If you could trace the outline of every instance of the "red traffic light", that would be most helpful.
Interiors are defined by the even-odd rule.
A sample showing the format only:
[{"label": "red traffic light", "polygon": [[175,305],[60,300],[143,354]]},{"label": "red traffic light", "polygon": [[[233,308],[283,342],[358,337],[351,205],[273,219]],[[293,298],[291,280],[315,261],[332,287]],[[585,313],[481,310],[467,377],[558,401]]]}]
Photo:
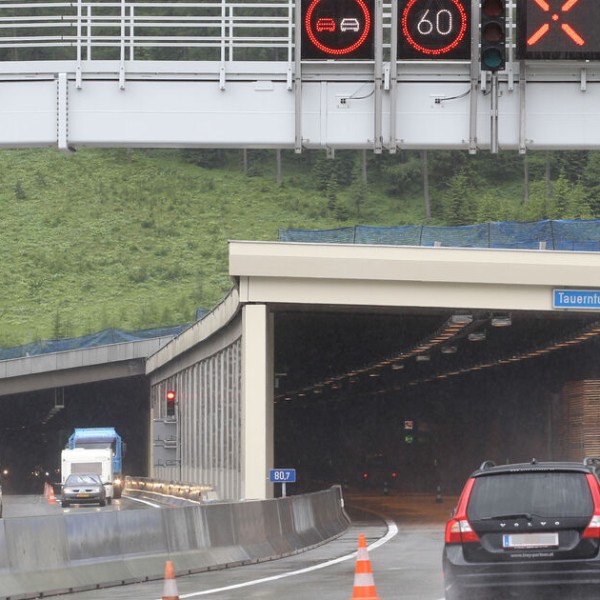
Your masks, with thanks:
[{"label": "red traffic light", "polygon": [[166,393],[166,413],[167,417],[175,417],[175,408],[176,392],[172,390],[168,390]]},{"label": "red traffic light", "polygon": [[503,0],[482,0],[481,9],[483,15],[489,18],[495,17],[499,17],[504,16],[505,9]]}]

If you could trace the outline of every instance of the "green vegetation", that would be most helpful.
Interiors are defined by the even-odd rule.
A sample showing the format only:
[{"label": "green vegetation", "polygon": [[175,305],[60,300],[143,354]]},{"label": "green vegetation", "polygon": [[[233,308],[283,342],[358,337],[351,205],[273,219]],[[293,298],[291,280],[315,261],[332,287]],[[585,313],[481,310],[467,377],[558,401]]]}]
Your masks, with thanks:
[{"label": "green vegetation", "polygon": [[322,229],[353,225],[394,226],[412,224],[462,224],[501,220],[537,220],[543,218],[595,218],[600,216],[600,205],[594,200],[600,187],[600,154],[583,151],[524,156],[513,153],[469,155],[462,152],[403,152],[378,156],[368,152],[337,152],[335,160],[327,160],[322,152],[282,152],[279,171],[275,151],[155,150],[81,150],[69,155],[46,149],[0,152],[0,347],[6,347],[43,339],[83,335],[109,327],[135,329],[191,322],[197,307],[212,308],[229,289],[227,241],[231,239],[277,240],[279,229]]}]

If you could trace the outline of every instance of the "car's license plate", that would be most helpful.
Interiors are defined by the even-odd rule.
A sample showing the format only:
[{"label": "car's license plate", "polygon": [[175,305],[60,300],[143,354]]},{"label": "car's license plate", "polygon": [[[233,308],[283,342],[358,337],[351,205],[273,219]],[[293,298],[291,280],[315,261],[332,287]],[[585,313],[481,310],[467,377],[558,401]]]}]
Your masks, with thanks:
[{"label": "car's license plate", "polygon": [[78,493],[77,496],[77,498],[86,498],[90,497],[90,494],[84,493]]},{"label": "car's license plate", "polygon": [[551,533],[542,532],[538,533],[510,534],[503,534],[503,547],[511,549],[544,548],[557,547],[559,546],[558,532]]}]

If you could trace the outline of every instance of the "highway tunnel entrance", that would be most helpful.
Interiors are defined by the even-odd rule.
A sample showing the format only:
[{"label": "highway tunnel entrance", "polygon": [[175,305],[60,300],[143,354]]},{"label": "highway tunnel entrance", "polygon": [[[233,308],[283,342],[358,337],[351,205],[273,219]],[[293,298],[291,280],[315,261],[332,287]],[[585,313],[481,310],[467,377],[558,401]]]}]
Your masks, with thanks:
[{"label": "highway tunnel entrance", "polygon": [[42,493],[44,481],[60,482],[60,454],[69,436],[75,427],[115,427],[128,447],[124,457],[124,473],[141,476],[148,475],[149,421],[149,386],[145,375],[43,390],[0,397],[0,468],[5,472],[2,477],[4,492],[25,494]]},{"label": "highway tunnel entrance", "polygon": [[340,483],[383,492],[384,485],[402,492],[436,492],[438,485],[446,493],[458,493],[466,476],[487,458],[496,462],[584,458],[578,455],[596,448],[600,421],[581,423],[587,406],[594,415],[600,399],[598,352],[599,315],[545,312],[441,309],[372,311],[325,308],[319,311],[299,311],[287,308],[275,312],[275,454],[277,466],[297,468],[299,481]]}]

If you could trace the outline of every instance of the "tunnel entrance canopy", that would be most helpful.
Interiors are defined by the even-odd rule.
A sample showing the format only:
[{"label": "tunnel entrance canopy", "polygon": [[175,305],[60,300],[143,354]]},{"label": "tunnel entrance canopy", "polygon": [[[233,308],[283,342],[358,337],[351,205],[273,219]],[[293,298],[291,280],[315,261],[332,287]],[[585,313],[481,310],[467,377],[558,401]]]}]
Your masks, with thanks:
[{"label": "tunnel entrance canopy", "polygon": [[[566,413],[561,396],[568,382],[600,377],[595,359],[600,335],[600,313],[597,308],[555,307],[557,290],[580,290],[590,292],[600,288],[600,254],[573,252],[374,246],[338,244],[230,242],[230,267],[243,305],[264,304],[273,318],[274,343],[275,461],[279,467],[297,467],[300,477],[357,484],[368,461],[389,461],[406,489],[459,488],[463,477],[484,458],[503,460],[560,457],[565,451],[565,420],[576,418]],[[575,405],[588,393],[580,393]]]}]

